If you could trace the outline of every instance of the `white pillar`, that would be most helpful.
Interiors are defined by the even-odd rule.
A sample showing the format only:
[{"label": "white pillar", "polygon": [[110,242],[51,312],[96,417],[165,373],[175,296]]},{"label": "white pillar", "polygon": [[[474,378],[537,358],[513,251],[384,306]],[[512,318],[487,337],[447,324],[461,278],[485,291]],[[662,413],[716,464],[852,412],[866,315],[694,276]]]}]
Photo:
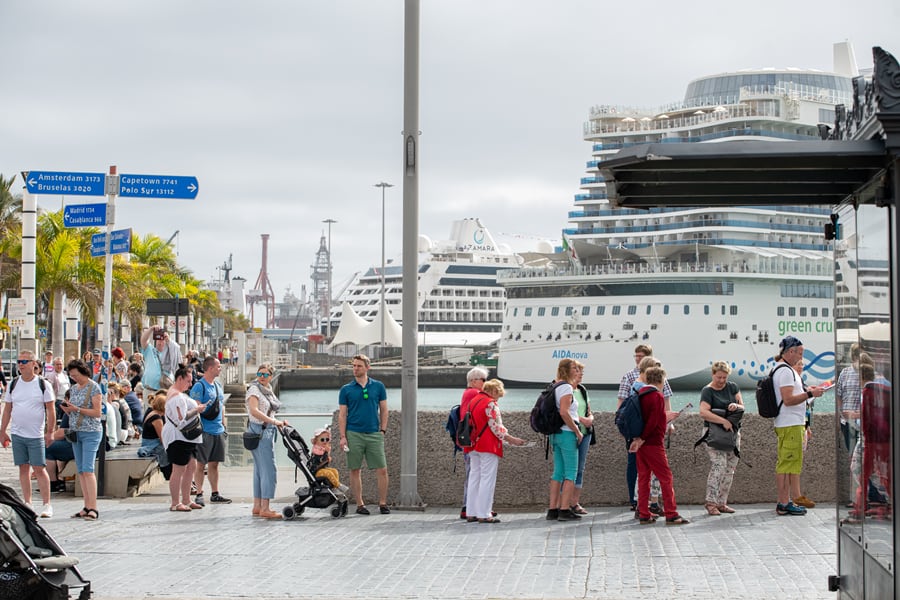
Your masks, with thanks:
[{"label": "white pillar", "polygon": [[38,351],[35,337],[35,286],[36,276],[35,272],[36,258],[36,232],[37,208],[35,196],[29,193],[27,189],[23,192],[22,211],[22,248],[21,271],[21,296],[26,302],[26,315],[25,324],[19,328],[19,343],[20,349],[25,350]]}]

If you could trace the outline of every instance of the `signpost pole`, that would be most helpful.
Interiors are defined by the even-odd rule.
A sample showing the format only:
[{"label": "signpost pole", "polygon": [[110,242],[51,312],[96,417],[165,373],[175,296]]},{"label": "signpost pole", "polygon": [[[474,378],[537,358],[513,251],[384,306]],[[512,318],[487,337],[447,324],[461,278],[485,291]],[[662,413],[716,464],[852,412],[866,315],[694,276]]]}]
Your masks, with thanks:
[{"label": "signpost pole", "polygon": [[105,249],[106,249],[105,266],[104,298],[102,334],[103,338],[101,347],[103,359],[109,359],[112,345],[111,325],[112,321],[111,315],[113,256],[111,249],[112,232],[115,226],[115,201],[118,190],[118,184],[117,166],[109,166],[106,188],[107,196],[107,219]]}]

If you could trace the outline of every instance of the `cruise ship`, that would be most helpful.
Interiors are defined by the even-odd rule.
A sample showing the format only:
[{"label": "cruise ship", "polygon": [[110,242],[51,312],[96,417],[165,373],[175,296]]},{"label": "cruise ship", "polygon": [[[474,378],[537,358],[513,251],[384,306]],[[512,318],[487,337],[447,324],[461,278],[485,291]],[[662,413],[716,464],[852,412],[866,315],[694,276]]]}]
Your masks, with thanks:
[{"label": "cruise ship", "polygon": [[834,288],[833,249],[822,233],[830,218],[830,207],[762,206],[695,208],[613,209],[607,202],[601,163],[622,148],[645,143],[728,143],[733,140],[820,140],[818,124],[834,124],[835,104],[851,104],[853,51],[847,44],[835,45],[835,72],[794,69],[759,69],[713,75],[691,81],[682,101],[651,110],[615,105],[593,106],[584,127],[584,139],[591,143],[592,153],[563,236],[563,248],[544,265],[503,272],[498,279],[508,295],[497,364],[499,376],[511,382],[536,383],[552,379],[559,358],[574,358],[586,364],[584,383],[605,387],[617,387],[622,375],[634,366],[633,349],[639,343],[649,344],[664,364],[673,387],[697,390],[710,381],[709,365],[721,359],[732,365],[732,381],[749,388],[770,369],[779,340],[790,333],[804,341],[805,379],[813,383],[834,377]]},{"label": "cruise ship", "polygon": [[[497,283],[498,273],[523,266],[523,259],[507,245],[499,244],[477,217],[453,221],[449,240],[434,241],[421,234],[419,238],[418,294],[419,346],[464,347],[495,344],[499,338],[506,298],[504,289]],[[331,314],[333,326],[361,321],[343,313],[349,308],[364,321],[375,322],[378,318],[382,287],[381,268],[373,266],[358,276],[342,294]],[[384,270],[385,303],[391,318],[386,320],[391,331],[390,320],[402,323],[402,265],[389,263]],[[351,341],[354,334],[339,330],[334,339]],[[371,343],[371,335],[365,341]]]}]

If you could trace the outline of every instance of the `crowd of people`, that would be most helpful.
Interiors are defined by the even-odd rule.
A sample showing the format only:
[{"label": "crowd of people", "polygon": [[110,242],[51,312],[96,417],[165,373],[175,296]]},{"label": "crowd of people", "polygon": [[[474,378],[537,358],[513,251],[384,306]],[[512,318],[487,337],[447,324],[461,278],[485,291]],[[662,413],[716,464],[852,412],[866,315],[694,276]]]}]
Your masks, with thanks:
[{"label": "crowd of people", "polygon": [[[138,456],[155,457],[169,483],[171,512],[189,512],[206,507],[206,481],[211,503],[231,503],[219,490],[219,466],[225,459],[224,393],[220,382],[221,360],[215,356],[184,355],[162,327],[150,327],[141,334],[141,351],[127,359],[121,348],[113,348],[107,361],[98,350],[66,363],[48,352],[41,364],[29,350],[18,353],[18,375],[4,389],[0,443],[11,445],[25,503],[32,503],[32,476],[36,481],[42,504],[38,516],[52,518],[51,492],[66,491],[61,472],[65,463],[74,459],[85,506],[71,517],[92,520],[99,518],[94,467],[99,450],[139,439]],[[636,521],[645,526],[662,517],[669,526],[689,523],[679,512],[665,441],[680,413],[672,410],[666,371],[647,343],[634,347],[635,367],[622,376],[618,393],[619,406],[633,395],[639,404],[643,425],[642,434],[625,439],[627,496]],[[361,472],[364,465],[376,474],[379,513],[390,514],[385,437],[388,426],[387,391],[381,382],[369,376],[370,358],[360,354],[352,358],[353,379],[339,390],[337,442],[346,455],[350,489],[340,484],[338,471],[331,464],[331,428],[321,428],[314,432],[311,471],[353,499],[358,515],[371,514],[363,496]],[[466,417],[473,439],[463,448],[465,469],[460,517],[468,522],[500,523],[493,505],[499,465],[505,445],[524,446],[527,440],[512,434],[503,423],[500,405],[505,386],[480,366],[469,370],[459,409],[459,418]],[[780,413],[774,418],[776,514],[801,516],[816,504],[800,492],[804,449],[810,435],[811,404],[826,388],[803,383],[803,344],[794,336],[782,339],[771,375]],[[595,442],[594,417],[583,381],[585,365],[568,357],[557,364],[553,392],[562,426],[547,440],[554,458],[548,493],[547,520],[576,521],[589,513],[580,503],[588,452]],[[852,518],[862,516],[870,505],[884,502],[892,481],[877,468],[884,460],[885,437],[876,425],[860,426],[868,404],[871,424],[880,405],[873,361],[853,347],[853,365],[843,370],[836,386],[842,429],[855,485]],[[739,388],[729,377],[732,368],[722,360],[711,364],[711,380],[700,392],[699,413],[708,431],[703,437],[710,463],[704,507],[710,517],[736,512],[727,502],[740,456],[740,424],[745,405]],[[271,385],[275,372],[272,363],[261,363],[246,393],[247,431],[259,440],[253,449],[252,517],[281,519],[271,506],[277,482],[275,455],[276,432],[289,424],[277,414],[282,405]]]}]

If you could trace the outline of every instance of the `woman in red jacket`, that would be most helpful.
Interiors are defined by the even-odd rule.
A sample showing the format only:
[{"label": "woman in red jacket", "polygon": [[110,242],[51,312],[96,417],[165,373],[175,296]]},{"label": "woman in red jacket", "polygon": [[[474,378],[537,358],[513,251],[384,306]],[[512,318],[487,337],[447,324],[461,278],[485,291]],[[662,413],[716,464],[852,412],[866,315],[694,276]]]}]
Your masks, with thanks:
[{"label": "woman in red jacket", "polygon": [[501,521],[491,515],[499,460],[503,455],[503,441],[518,446],[524,445],[525,441],[509,434],[503,425],[497,401],[505,394],[503,383],[495,378],[484,383],[483,389],[469,403],[473,434],[473,450],[469,453],[470,469],[468,480],[466,511],[468,522],[497,523]]}]

